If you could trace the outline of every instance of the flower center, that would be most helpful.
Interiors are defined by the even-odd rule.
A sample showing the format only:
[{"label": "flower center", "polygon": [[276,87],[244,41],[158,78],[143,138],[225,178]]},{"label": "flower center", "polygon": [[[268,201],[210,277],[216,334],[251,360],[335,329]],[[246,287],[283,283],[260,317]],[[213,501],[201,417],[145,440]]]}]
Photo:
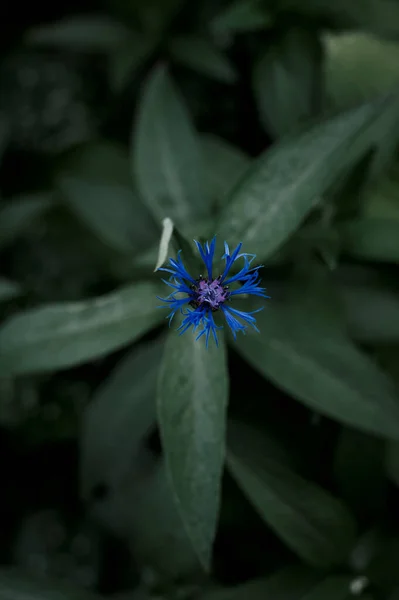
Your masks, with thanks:
[{"label": "flower center", "polygon": [[225,302],[228,297],[229,293],[226,287],[223,286],[218,279],[212,281],[203,279],[199,279],[196,285],[192,287],[195,297],[192,302],[192,305],[197,307],[206,304],[213,310],[217,310],[221,304]]}]

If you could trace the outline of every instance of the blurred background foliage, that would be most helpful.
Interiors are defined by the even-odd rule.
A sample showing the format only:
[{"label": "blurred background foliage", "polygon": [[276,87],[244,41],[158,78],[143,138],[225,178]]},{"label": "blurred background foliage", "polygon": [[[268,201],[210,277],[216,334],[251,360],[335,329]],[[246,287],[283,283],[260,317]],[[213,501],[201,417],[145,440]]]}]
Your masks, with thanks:
[{"label": "blurred background foliage", "polygon": [[[399,598],[399,154],[399,0],[113,0],[17,5],[11,25],[7,6],[1,6],[0,113],[0,445],[1,451],[0,600],[100,600],[261,600],[394,600]],[[218,351],[167,329],[156,296],[166,294],[154,269],[163,219],[168,216],[188,240],[218,235],[218,242],[244,243],[246,252],[256,252],[270,299],[258,320],[261,333],[224,341]]]}]

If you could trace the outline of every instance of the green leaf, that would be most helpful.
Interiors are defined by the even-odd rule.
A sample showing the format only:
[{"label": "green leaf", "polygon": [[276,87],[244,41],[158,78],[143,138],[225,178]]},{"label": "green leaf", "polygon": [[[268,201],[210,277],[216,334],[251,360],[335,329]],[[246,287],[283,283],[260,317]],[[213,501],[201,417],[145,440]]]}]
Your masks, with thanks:
[{"label": "green leaf", "polygon": [[156,35],[160,36],[164,34],[168,28],[172,26],[173,19],[177,16],[182,8],[183,0],[149,0],[145,3],[140,0],[131,0],[127,3],[126,0],[106,0],[110,11],[114,11],[116,7],[120,7],[120,12],[123,17],[139,23],[140,29],[152,35]]},{"label": "green leaf", "polygon": [[301,600],[304,596],[315,584],[319,578],[317,573],[311,570],[301,566],[289,566],[278,571],[267,578],[257,579],[241,585],[209,592],[199,598],[199,600],[260,600],[264,599],[277,600]]},{"label": "green leaf", "polygon": [[218,208],[222,208],[225,204],[228,195],[248,168],[252,160],[242,151],[224,140],[213,135],[203,135],[201,139],[201,146],[205,173],[205,177],[208,182],[209,196],[216,201]]},{"label": "green leaf", "polygon": [[174,38],[170,44],[169,49],[173,58],[177,61],[191,68],[200,73],[227,84],[235,83],[237,79],[237,74],[234,67],[226,56],[208,39],[193,35],[189,36],[183,36]]},{"label": "green leaf", "polygon": [[174,225],[170,219],[164,219],[163,224],[163,231],[160,242],[157,262],[154,271],[157,271],[165,263],[172,252],[170,245],[172,243],[176,251],[175,256],[178,252],[182,252],[182,256],[184,261],[185,266],[189,273],[199,273],[204,265],[198,255],[194,251],[194,244],[190,244]]},{"label": "green leaf", "polygon": [[[202,271],[203,264],[193,244],[187,241],[195,238],[203,241],[210,240],[214,234],[214,230],[213,219],[209,219],[198,221],[193,226],[189,226],[187,235],[183,235],[179,229],[174,225],[174,234],[171,239],[175,250],[183,250],[185,263],[188,256],[188,263],[193,264],[196,272],[198,265]],[[154,266],[159,258],[159,242],[157,247],[152,247],[147,251],[140,254],[135,260],[132,266],[142,272],[143,276],[147,277],[149,272],[153,271]],[[174,253],[170,247],[170,256],[173,257]]]},{"label": "green leaf", "polygon": [[164,265],[168,258],[169,254],[169,247],[172,237],[174,229],[173,223],[169,218],[165,218],[162,224],[163,228],[160,242],[159,247],[158,256],[154,272]]},{"label": "green leaf", "polygon": [[368,269],[359,271],[353,267],[343,273],[338,284],[338,290],[342,301],[346,322],[351,336],[359,342],[371,344],[380,343],[394,343],[399,341],[399,307],[398,288],[391,279],[384,278],[381,274]]},{"label": "green leaf", "polygon": [[[350,107],[370,99],[378,95],[399,88],[399,77],[396,66],[399,58],[399,44],[393,41],[381,40],[367,34],[359,32],[352,32],[335,35],[327,35],[325,39],[326,63],[325,67],[326,77],[326,90],[329,106],[336,110]],[[399,130],[399,117],[398,110],[394,107],[390,114],[389,111],[381,124],[377,139],[377,152],[372,169],[367,175],[368,179],[381,173],[392,160],[396,152]]]},{"label": "green leaf", "polygon": [[390,262],[399,262],[399,221],[394,221],[386,219],[380,219],[363,218],[344,222],[338,227],[342,249],[345,254],[358,259],[367,261]]},{"label": "green leaf", "polygon": [[[378,179],[381,175],[385,174],[386,170],[392,165],[397,156],[397,151],[399,135],[399,114],[398,105],[391,107],[381,119],[380,126],[374,137],[374,149],[375,155],[373,159],[369,174],[367,179],[371,182]],[[399,85],[396,89],[398,91]]]},{"label": "green leaf", "polygon": [[320,43],[318,37],[313,33],[304,29],[294,28],[286,30],[282,37],[272,45],[262,56],[255,66],[253,74],[253,88],[261,121],[266,131],[270,132],[273,136],[278,137],[295,129],[300,123],[310,119],[320,113],[321,106],[322,80],[321,62],[322,56]]},{"label": "green leaf", "polygon": [[100,600],[100,596],[95,595],[87,591],[72,587],[67,584],[63,584],[57,581],[45,580],[26,576],[24,572],[18,570],[13,568],[2,568],[0,571],[0,596],[1,600]]},{"label": "green leaf", "polygon": [[248,424],[240,420],[228,419],[228,439],[231,447],[234,447],[235,452],[239,454],[249,446],[253,452],[261,456],[265,455],[269,457],[274,461],[284,465],[295,470],[296,464],[296,459],[285,445],[283,441],[276,432],[273,432],[271,426],[265,429],[265,423]]},{"label": "green leaf", "polygon": [[228,240],[232,245],[243,241],[248,251],[258,254],[260,260],[264,260],[280,247],[283,242],[291,235],[309,213],[321,195],[326,191],[339,175],[364,154],[370,146],[384,112],[398,102],[395,97],[364,105],[321,124],[302,134],[276,144],[256,161],[233,190],[228,200],[228,204],[222,214],[218,229],[221,238]]},{"label": "green leaf", "polygon": [[340,220],[349,219],[357,217],[361,214],[363,207],[364,197],[370,186],[370,180],[367,174],[370,173],[372,165],[376,155],[375,150],[375,146],[363,155],[363,156],[350,170],[331,187],[326,196],[326,205],[324,209],[324,213],[328,218],[327,223],[332,227],[335,221],[339,222]]},{"label": "green leaf", "polygon": [[387,92],[399,85],[399,75],[397,67],[399,59],[399,44],[394,41],[380,39],[364,32],[337,33],[324,36],[325,56],[325,70],[326,92],[329,103],[336,108],[347,108],[368,100],[374,96]]},{"label": "green leaf", "polygon": [[149,74],[140,103],[136,127],[132,141],[132,168],[141,196],[158,220],[168,217],[182,229],[189,224],[194,224],[196,219],[209,214],[210,204],[202,189],[201,180],[200,152],[196,135],[190,120],[186,107],[163,66],[159,66]]},{"label": "green leaf", "polygon": [[327,567],[340,562],[345,558],[354,541],[354,520],[343,505],[321,488],[305,480],[271,455],[258,453],[256,445],[249,443],[245,445],[233,443],[229,437],[227,461],[229,467],[243,491],[265,522],[275,531],[294,552],[311,565],[319,567]]},{"label": "green leaf", "polygon": [[362,518],[370,522],[384,512],[387,490],[384,469],[385,442],[378,438],[367,435],[361,432],[346,428],[342,428],[337,441],[334,458],[333,474],[341,497],[354,512],[360,520]]},{"label": "green leaf", "polygon": [[194,244],[194,240],[190,243],[180,232],[177,228],[174,228],[172,237],[172,241],[176,251],[176,253],[181,252],[183,257],[185,266],[190,273],[200,273],[204,266],[203,262],[199,255],[197,248]]},{"label": "green leaf", "polygon": [[119,185],[131,189],[133,185],[130,172],[129,159],[126,149],[121,144],[104,140],[98,140],[81,144],[65,155],[59,165],[58,173],[70,173],[88,180],[110,185]]},{"label": "green leaf", "polygon": [[399,439],[399,406],[397,393],[392,381],[364,354],[359,351],[335,326],[326,313],[323,324],[323,305],[320,306],[315,322],[315,309],[301,309],[296,304],[280,303],[270,301],[266,309],[259,314],[257,321],[261,334],[247,335],[240,340],[237,349],[260,373],[312,409],[355,428],[389,438]]},{"label": "green leaf", "polygon": [[212,343],[206,348],[204,339],[196,341],[195,336],[191,331],[180,336],[175,332],[170,333],[166,346],[161,368],[158,391],[158,416],[163,447],[173,488],[186,529],[201,563],[205,569],[209,569],[213,542],[218,518],[225,444],[225,424],[228,393],[228,379],[225,349],[223,341],[218,348]]},{"label": "green leaf", "polygon": [[156,421],[155,395],[157,378],[165,340],[161,339],[133,348],[117,365],[111,374],[102,384],[95,394],[85,412],[81,434],[81,487],[83,496],[88,500],[93,488],[102,481],[114,487],[119,485],[132,470],[141,470],[137,462],[141,458],[140,450],[145,438]]},{"label": "green leaf", "polygon": [[350,600],[353,595],[350,586],[352,578],[347,576],[331,576],[328,577],[307,594],[305,594],[301,600]]},{"label": "green leaf", "polygon": [[158,42],[157,37],[130,31],[128,40],[124,43],[117,47],[114,51],[109,53],[108,60],[108,74],[111,87],[114,92],[121,92],[133,78],[139,68],[146,62],[156,49]]},{"label": "green leaf", "polygon": [[50,194],[42,193],[12,198],[7,205],[0,210],[0,248],[12,243],[15,239],[22,235],[31,224],[49,211],[55,205]]},{"label": "green leaf", "polygon": [[54,23],[37,27],[29,31],[26,36],[26,42],[29,44],[42,45],[50,45],[72,50],[98,52],[107,52],[118,46],[124,41],[128,40],[130,33],[123,25],[106,17],[95,15],[86,16],[68,17]]},{"label": "green leaf", "polygon": [[[329,105],[335,109],[348,108],[382,93],[397,89],[399,85],[399,77],[396,66],[399,58],[399,44],[395,41],[384,40],[362,32],[339,33],[325,35],[324,42],[326,59],[325,63],[326,93]],[[369,178],[380,174],[392,160],[396,153],[399,131],[399,114],[397,108],[393,107],[391,113],[387,113],[381,124],[380,130],[377,135],[377,150],[372,169],[368,173]],[[364,6],[358,15],[365,14]],[[383,13],[378,9],[378,17]]]},{"label": "green leaf", "polygon": [[349,3],[344,0],[336,0],[333,4],[328,0],[308,0],[304,3],[299,0],[279,0],[278,5],[278,9],[293,10],[297,19],[298,12],[303,14],[308,18],[322,20],[323,23],[327,22],[340,29],[360,29],[378,33],[379,35],[389,37],[396,37],[399,31],[399,7],[396,0],[353,0]]},{"label": "green leaf", "polygon": [[399,162],[395,163],[384,178],[377,180],[374,185],[370,186],[364,196],[363,203],[364,216],[367,218],[374,218],[391,219],[399,223],[399,202],[398,198],[399,182]]},{"label": "green leaf", "polygon": [[134,550],[135,559],[141,567],[153,569],[162,580],[181,577],[199,569],[199,565],[181,521],[163,463],[147,449],[147,440],[156,423],[156,392],[157,380],[164,344],[164,338],[142,345],[138,345],[122,359],[96,392],[84,415],[81,439],[81,488],[83,496],[87,502],[93,501],[93,494],[97,486],[104,486],[109,492],[94,509],[96,516],[117,535],[128,539]]},{"label": "green leaf", "polygon": [[135,215],[134,205],[135,201],[132,191],[118,186],[107,186],[101,183],[90,182],[70,176],[63,175],[57,183],[58,187],[64,199],[72,209],[98,236],[102,241],[119,252],[123,252],[129,255],[135,251],[140,245],[134,235]]},{"label": "green leaf", "polygon": [[319,221],[302,227],[292,241],[292,251],[297,257],[300,250],[305,254],[312,254],[316,251],[330,270],[334,270],[337,266],[340,248],[340,240],[338,232],[331,226],[324,223],[322,219]]},{"label": "green leaf", "polygon": [[[394,90],[399,86],[399,77],[396,66],[399,58],[399,46],[397,42],[379,39],[371,35],[360,32],[349,32],[351,33],[331,34],[325,36],[324,42],[326,59],[325,63],[326,85],[326,94],[328,98],[328,104],[335,109],[347,108],[370,99],[374,96]],[[395,155],[399,133],[399,117],[398,110],[394,107],[391,113],[388,112],[382,123],[378,136],[377,151],[372,169],[367,173],[367,177],[374,177],[384,170],[386,166],[390,163]]]},{"label": "green leaf", "polygon": [[19,284],[0,277],[0,302],[6,301],[12,299],[21,295],[22,291]]},{"label": "green leaf", "polygon": [[156,296],[159,292],[159,286],[151,283],[138,283],[130,285],[104,296],[78,302],[69,302],[45,305],[41,307],[28,310],[8,319],[0,329],[0,367],[3,372],[17,374],[38,372],[69,367],[107,354],[132,342],[161,321],[165,316],[157,307]]},{"label": "green leaf", "polygon": [[86,144],[74,151],[61,168],[56,179],[56,185],[68,207],[106,244],[116,250],[130,256],[136,251],[149,246],[156,238],[156,228],[150,214],[134,192],[130,179],[128,158],[123,149],[117,145],[106,143]]},{"label": "green leaf", "polygon": [[267,28],[272,25],[272,18],[265,7],[257,0],[235,0],[211,21],[211,30],[216,35],[242,33],[254,31]]},{"label": "green leaf", "polygon": [[138,469],[130,473],[117,488],[111,488],[111,492],[105,502],[98,503],[93,512],[106,529],[111,529],[118,538],[127,539],[137,564],[142,572],[147,573],[154,579],[154,584],[161,586],[173,585],[176,581],[192,583],[204,577],[203,571],[186,531],[172,491],[167,470],[163,461],[154,459],[153,453],[141,448],[140,459],[133,464]]}]

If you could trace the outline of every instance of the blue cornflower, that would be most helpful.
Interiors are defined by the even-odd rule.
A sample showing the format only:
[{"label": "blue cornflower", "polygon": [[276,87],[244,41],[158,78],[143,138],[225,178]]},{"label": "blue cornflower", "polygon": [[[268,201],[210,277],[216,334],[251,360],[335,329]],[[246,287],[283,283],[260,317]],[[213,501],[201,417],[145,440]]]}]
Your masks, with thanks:
[{"label": "blue cornflower", "polygon": [[[200,255],[205,265],[207,273],[206,278],[201,275],[197,278],[192,277],[187,271],[181,259],[181,250],[177,256],[177,260],[169,259],[169,268],[158,269],[171,274],[169,281],[162,280],[175,290],[166,298],[159,298],[170,306],[169,324],[178,310],[183,314],[184,318],[178,330],[182,334],[192,327],[194,331],[199,330],[196,340],[205,334],[207,347],[211,332],[217,346],[218,342],[216,330],[223,328],[215,323],[213,313],[219,310],[223,313],[226,321],[232,332],[235,340],[238,331],[244,332],[250,324],[257,332],[256,319],[251,315],[263,309],[247,312],[232,308],[229,304],[234,297],[244,293],[266,298],[265,289],[260,287],[259,270],[260,266],[250,267],[256,255],[240,252],[243,243],[239,244],[231,254],[228,244],[224,243],[225,252],[222,257],[225,261],[224,271],[214,279],[213,272],[213,261],[216,243],[215,236],[209,245],[208,241],[204,246],[194,240]],[[234,263],[241,258],[245,261],[242,267],[236,275],[228,276]],[[230,284],[242,284],[235,289],[230,289]]]}]

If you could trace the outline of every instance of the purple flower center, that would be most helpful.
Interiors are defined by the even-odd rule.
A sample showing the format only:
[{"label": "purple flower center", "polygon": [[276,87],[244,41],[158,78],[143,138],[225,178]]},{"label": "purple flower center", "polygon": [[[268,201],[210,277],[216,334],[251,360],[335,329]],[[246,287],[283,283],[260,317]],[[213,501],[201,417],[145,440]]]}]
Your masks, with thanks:
[{"label": "purple flower center", "polygon": [[213,310],[217,310],[226,300],[229,294],[228,289],[221,284],[219,279],[211,280],[200,279],[195,286],[192,287],[195,297],[192,302],[196,306],[202,306],[206,304]]}]

